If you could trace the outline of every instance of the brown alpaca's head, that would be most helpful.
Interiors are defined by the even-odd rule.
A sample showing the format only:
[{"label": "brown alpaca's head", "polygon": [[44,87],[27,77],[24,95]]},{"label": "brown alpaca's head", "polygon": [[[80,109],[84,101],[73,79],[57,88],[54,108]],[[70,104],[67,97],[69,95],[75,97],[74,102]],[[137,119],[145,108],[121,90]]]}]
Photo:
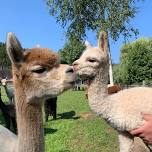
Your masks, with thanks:
[{"label": "brown alpaca's head", "polygon": [[85,79],[91,79],[95,77],[99,70],[100,69],[106,65],[108,61],[107,40],[107,34],[105,32],[101,32],[99,35],[98,47],[94,47],[89,44],[89,42],[87,42],[85,43],[86,47],[86,49],[83,53],[80,58],[73,63],[74,68],[77,74],[81,77]]},{"label": "brown alpaca's head", "polygon": [[43,99],[56,96],[65,90],[69,89],[73,84],[75,80],[75,75],[71,66],[59,64],[59,56],[55,53],[51,51],[48,49],[39,48],[27,49],[23,49],[19,41],[14,35],[13,33],[8,33],[7,40],[7,52],[11,61],[12,65],[13,72],[13,76],[16,92],[17,92],[21,91],[18,89],[22,89],[28,99],[28,101],[32,101],[36,99]]}]

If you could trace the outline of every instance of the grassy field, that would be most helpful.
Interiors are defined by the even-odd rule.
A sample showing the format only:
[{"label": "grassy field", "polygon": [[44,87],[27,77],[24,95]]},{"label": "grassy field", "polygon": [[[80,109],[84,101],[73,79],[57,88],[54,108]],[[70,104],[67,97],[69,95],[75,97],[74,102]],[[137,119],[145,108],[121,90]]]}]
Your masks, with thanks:
[{"label": "grassy field", "polygon": [[[1,92],[1,97],[3,101],[8,101],[8,99],[5,92],[3,87],[0,86]],[[0,112],[0,124],[4,125],[5,126],[4,120],[2,116],[1,109]]]},{"label": "grassy field", "polygon": [[[106,123],[105,121],[95,116],[90,110],[83,91],[68,91],[58,97],[58,111],[57,120],[52,120],[52,118],[49,118],[49,121],[45,123],[44,127],[45,129],[45,136],[46,152],[118,152],[118,146],[117,135],[115,131],[110,127]],[[3,121],[2,116],[0,116],[0,122],[2,125]]]}]

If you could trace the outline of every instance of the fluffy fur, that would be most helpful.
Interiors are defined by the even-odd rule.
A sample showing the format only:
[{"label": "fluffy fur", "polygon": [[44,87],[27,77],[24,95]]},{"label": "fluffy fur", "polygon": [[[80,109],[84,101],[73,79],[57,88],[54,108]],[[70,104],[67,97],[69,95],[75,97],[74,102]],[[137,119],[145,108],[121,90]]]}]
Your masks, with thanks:
[{"label": "fluffy fur", "polygon": [[108,74],[109,70],[108,53],[108,49],[107,34],[104,32],[100,32],[98,46],[97,48],[87,44],[86,49],[80,58],[76,61],[73,64],[76,71],[81,77],[88,80],[88,98],[91,109],[104,119],[113,127],[117,130],[119,134],[120,152],[130,152],[131,148],[133,144],[133,137],[129,133],[130,130],[140,127],[144,122],[142,117],[141,112],[152,113],[152,88],[140,87],[120,91],[117,93],[112,95],[108,95],[107,84],[108,86],[108,78],[109,80]]}]

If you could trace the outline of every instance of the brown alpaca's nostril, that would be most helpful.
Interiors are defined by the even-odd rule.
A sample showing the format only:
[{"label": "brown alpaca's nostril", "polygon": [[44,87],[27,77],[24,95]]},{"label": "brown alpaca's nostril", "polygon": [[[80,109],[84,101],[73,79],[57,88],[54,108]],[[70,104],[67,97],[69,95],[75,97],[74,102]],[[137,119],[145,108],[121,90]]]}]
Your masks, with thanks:
[{"label": "brown alpaca's nostril", "polygon": [[69,67],[66,71],[66,73],[73,73],[74,71],[72,67]]},{"label": "brown alpaca's nostril", "polygon": [[79,66],[78,65],[78,63],[77,62],[73,62],[72,66],[75,67]]},{"label": "brown alpaca's nostril", "polygon": [[73,66],[74,71],[76,71],[78,67],[79,64],[77,62],[73,62],[72,66]]}]

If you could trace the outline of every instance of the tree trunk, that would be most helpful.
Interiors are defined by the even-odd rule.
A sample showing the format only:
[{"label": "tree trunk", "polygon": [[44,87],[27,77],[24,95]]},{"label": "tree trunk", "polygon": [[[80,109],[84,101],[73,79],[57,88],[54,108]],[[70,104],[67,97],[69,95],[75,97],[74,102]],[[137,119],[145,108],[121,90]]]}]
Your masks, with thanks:
[{"label": "tree trunk", "polygon": [[109,38],[109,36],[107,40],[108,40],[108,47],[109,61],[109,74],[110,86],[113,86],[114,84],[113,78],[113,74],[112,61],[110,49]]}]

